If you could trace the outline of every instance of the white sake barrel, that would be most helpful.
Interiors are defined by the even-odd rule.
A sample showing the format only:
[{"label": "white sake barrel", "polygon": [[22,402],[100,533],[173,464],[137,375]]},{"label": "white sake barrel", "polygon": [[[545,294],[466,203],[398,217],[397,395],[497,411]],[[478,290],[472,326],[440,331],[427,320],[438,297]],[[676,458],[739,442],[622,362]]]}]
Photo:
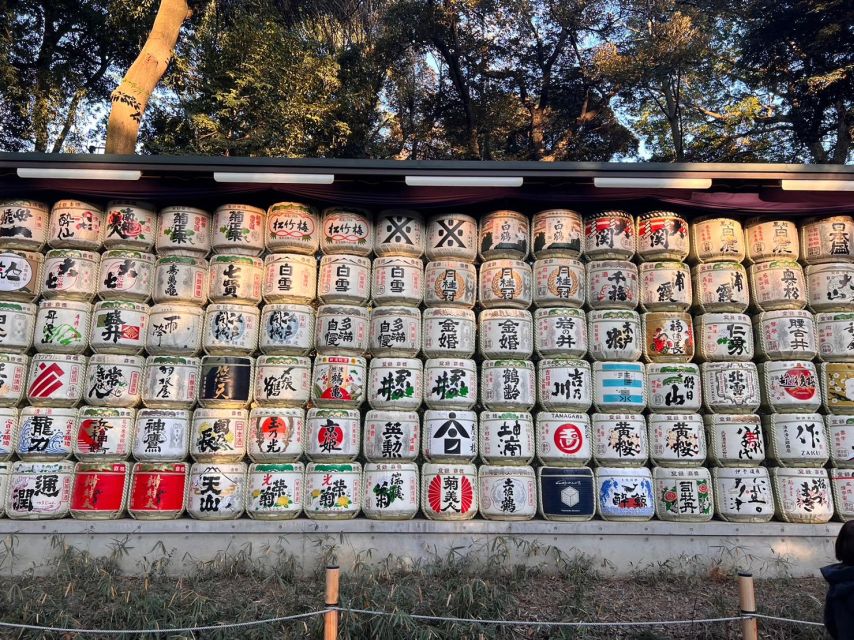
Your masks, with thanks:
[{"label": "white sake barrel", "polygon": [[309,400],[311,389],[311,359],[307,357],[293,356],[276,356],[262,355],[257,358],[256,363],[254,398],[255,402],[258,406],[304,406]]},{"label": "white sake barrel", "polygon": [[33,342],[34,347],[38,352],[82,354],[88,346],[91,320],[93,305],[87,302],[55,300],[43,300],[38,304]]},{"label": "white sake barrel", "polygon": [[593,401],[593,384],[590,364],[583,360],[577,359],[547,358],[539,361],[537,365],[538,401],[541,407],[548,411],[584,412],[589,409]]},{"label": "white sake barrel", "polygon": [[266,520],[282,520],[295,518],[301,514],[304,489],[304,465],[300,462],[288,463],[257,463],[249,465],[247,488],[246,513],[253,519]]},{"label": "white sake barrel", "polygon": [[669,364],[651,363],[646,365],[647,389],[647,405],[649,410],[655,413],[692,412],[699,412],[702,403],[701,378],[698,364]]},{"label": "white sake barrel", "polygon": [[655,465],[669,467],[692,467],[701,466],[706,460],[707,451],[705,431],[702,418],[698,413],[688,414],[659,414],[648,415],[650,456]]},{"label": "white sake barrel", "polygon": [[655,497],[650,470],[645,468],[598,467],[595,471],[599,515],[604,520],[627,521],[649,521],[655,513]]},{"label": "white sake barrel", "polygon": [[774,414],[761,416],[762,422],[768,445],[768,457],[780,467],[822,467],[827,464],[829,457],[829,445],[823,417],[816,413],[797,413],[795,414]]},{"label": "white sake barrel", "polygon": [[534,350],[533,319],[530,311],[517,309],[486,309],[479,314],[479,349],[481,356],[487,359],[497,359],[508,358],[525,359],[530,358]]},{"label": "white sake barrel", "polygon": [[246,447],[248,423],[248,411],[241,409],[211,409],[202,408],[194,410],[189,447],[189,453],[197,463],[235,463],[243,460],[246,453]]},{"label": "white sake barrel", "polygon": [[535,368],[533,362],[526,360],[484,360],[481,364],[481,379],[480,392],[481,403],[488,409],[494,411],[530,411],[536,403],[536,391]]},{"label": "white sake barrel", "polygon": [[821,392],[819,388],[818,377],[815,366],[812,362],[796,360],[761,362],[758,367],[761,388],[762,406],[771,412],[780,413],[800,413],[817,411],[821,404]]},{"label": "white sake barrel", "polygon": [[44,462],[28,462],[20,461],[12,464],[8,482],[8,489],[5,495],[5,513],[8,518],[15,520],[28,520],[59,519],[67,516],[70,508],[74,463],[70,461]]},{"label": "white sake barrel", "polygon": [[726,467],[754,467],[760,465],[765,459],[765,448],[764,439],[758,415],[737,415],[715,414],[703,416],[707,434],[708,451],[710,461],[716,465]]},{"label": "white sake barrel", "polygon": [[533,267],[534,281],[533,303],[539,308],[561,306],[580,307],[584,305],[586,290],[586,274],[584,265],[578,259],[566,257],[554,257],[536,260]]},{"label": "white sake barrel", "polygon": [[415,461],[420,451],[420,441],[421,423],[418,413],[413,411],[387,411],[369,410],[366,414],[364,421],[363,442],[363,452],[368,462],[406,462]]},{"label": "white sake barrel", "polygon": [[0,254],[0,293],[6,301],[35,302],[42,289],[42,275],[45,259],[44,254],[17,250],[3,250]]},{"label": "white sake barrel", "polygon": [[367,308],[353,305],[331,305],[325,304],[318,307],[314,338],[315,348],[319,354],[338,355],[364,355],[368,348],[370,328],[370,313]]},{"label": "white sake barrel", "polygon": [[558,521],[585,521],[593,519],[596,512],[596,495],[593,471],[587,467],[571,468],[545,466],[538,468],[538,489],[539,511],[544,519]]},{"label": "white sake barrel", "polygon": [[373,409],[384,410],[400,409],[405,410],[417,410],[422,403],[424,378],[422,361],[417,358],[391,358],[372,358],[368,373],[368,387],[367,400]]},{"label": "white sake barrel", "polygon": [[9,407],[18,405],[24,396],[29,360],[28,356],[22,354],[0,353],[0,407]]},{"label": "white sake barrel", "polygon": [[524,412],[499,412],[485,411],[481,413],[479,426],[480,436],[479,446],[481,459],[487,464],[520,465],[527,465],[532,462],[535,450],[534,421],[530,413]]},{"label": "white sake barrel", "polygon": [[702,313],[718,313],[722,312],[743,313],[747,308],[750,302],[750,294],[746,269],[738,262],[727,261],[700,264],[692,267],[692,285],[694,301],[694,306]]},{"label": "white sake barrel", "polygon": [[294,202],[280,202],[272,205],[267,209],[265,246],[269,252],[286,252],[313,255],[318,251],[320,239],[319,226],[319,216],[314,208],[305,204]]},{"label": "white sake barrel", "polygon": [[854,471],[847,469],[830,469],[830,475],[833,499],[835,507],[836,518],[841,521],[846,522],[854,519]]},{"label": "white sake barrel", "polygon": [[261,301],[262,285],[264,273],[264,268],[262,259],[248,256],[230,255],[216,255],[211,258],[209,266],[209,288],[208,295],[210,302],[215,303],[258,305]]},{"label": "white sake barrel", "polygon": [[331,463],[309,463],[306,468],[303,507],[306,515],[312,519],[322,519],[341,520],[354,518],[360,513],[362,493],[362,469],[360,463]]},{"label": "white sake barrel", "polygon": [[643,313],[644,353],[645,362],[668,363],[687,363],[693,360],[695,351],[694,331],[691,314],[684,312],[665,311]]},{"label": "white sake barrel", "polygon": [[370,298],[370,281],[371,261],[367,258],[355,255],[324,255],[321,259],[319,272],[317,296],[323,304],[340,303],[365,306]]},{"label": "white sake barrel", "polygon": [[829,312],[815,314],[815,323],[818,346],[818,357],[824,362],[854,362],[854,313]]},{"label": "white sake barrel", "polygon": [[688,522],[706,522],[711,520],[714,514],[712,482],[709,470],[704,468],[684,468],[656,467],[653,472],[656,500],[655,505],[657,518],[665,521]]},{"label": "white sake barrel", "polygon": [[76,200],[67,199],[58,201],[52,207],[50,216],[48,236],[48,244],[54,249],[78,249],[95,251],[100,248],[104,234],[104,210],[93,204]]},{"label": "white sake barrel", "polygon": [[207,463],[197,462],[191,465],[187,501],[187,513],[193,518],[203,520],[228,520],[240,518],[244,511],[247,479],[247,465],[241,462],[233,463]]},{"label": "white sake barrel", "polygon": [[356,256],[369,256],[373,250],[374,244],[374,231],[370,213],[365,210],[352,207],[331,207],[323,210],[322,214],[320,232],[320,249],[325,254],[348,254]]},{"label": "white sake barrel", "polygon": [[145,358],[141,356],[133,356],[106,354],[97,354],[89,358],[84,387],[83,398],[87,404],[95,406],[118,407],[133,407],[138,406],[141,400],[143,370],[145,362]]},{"label": "white sake barrel", "polygon": [[840,311],[850,311],[854,302],[854,263],[848,262],[835,262],[818,265],[809,265],[806,269],[806,277],[809,307],[815,312]]},{"label": "white sake barrel", "polygon": [[315,345],[314,337],[316,321],[316,311],[311,307],[303,305],[279,304],[268,304],[263,306],[260,319],[259,336],[259,349],[264,353],[270,355],[286,355],[307,356]]},{"label": "white sake barrel", "polygon": [[252,461],[258,463],[272,463],[293,462],[299,460],[304,450],[305,409],[293,407],[260,407],[251,409],[249,417],[249,435],[247,441],[247,454]]},{"label": "white sake barrel", "polygon": [[186,304],[156,304],[150,308],[145,339],[145,348],[149,355],[170,355],[193,356],[197,355],[201,349],[204,330],[204,322],[205,310],[197,306]]},{"label": "white sake barrel", "polygon": [[812,314],[805,310],[781,310],[757,314],[753,318],[754,331],[756,338],[757,352],[761,358],[774,360],[783,359],[791,359],[812,360],[817,355],[816,332],[816,325]]},{"label": "white sake barrel", "polygon": [[47,235],[49,219],[49,209],[47,204],[37,201],[17,199],[0,201],[0,238],[4,247],[38,252],[42,250],[47,239]]},{"label": "white sake barrel", "polygon": [[811,218],[803,221],[800,228],[800,249],[802,262],[811,265],[825,262],[850,261],[854,258],[854,249],[851,244],[854,239],[854,218],[849,215],[841,215],[819,218]]},{"label": "white sake barrel", "polygon": [[104,252],[101,258],[97,287],[97,294],[103,300],[113,299],[120,300],[131,300],[145,303],[150,298],[153,286],[154,271],[156,258],[153,254],[129,250],[110,250]]},{"label": "white sake barrel", "polygon": [[636,265],[628,261],[610,260],[597,260],[586,264],[587,289],[586,296],[588,306],[593,310],[616,309],[634,310],[639,302],[639,273]]},{"label": "white sake barrel", "polygon": [[[753,328],[750,317],[746,314],[734,313],[705,313],[697,316],[695,324],[697,351],[700,362],[752,361],[755,353]],[[795,313],[790,311],[768,313]]]},{"label": "white sake barrel", "polygon": [[582,250],[583,222],[581,214],[569,209],[548,209],[534,214],[531,226],[531,250],[534,258],[539,259],[556,256],[580,257]]},{"label": "white sake barrel", "polygon": [[423,311],[423,326],[422,335],[424,355],[430,358],[471,358],[475,352],[476,344],[476,322],[474,313],[471,309],[448,308],[428,308]]},{"label": "white sake barrel", "polygon": [[587,313],[588,329],[588,343],[589,355],[595,360],[617,360],[630,361],[640,359],[642,352],[641,342],[643,335],[640,315],[636,311],[620,310],[593,310]]},{"label": "white sake barrel", "polygon": [[616,467],[645,465],[649,457],[648,432],[645,418],[640,414],[616,414],[594,413],[591,420],[594,446],[593,455],[596,464]]},{"label": "white sake barrel", "polygon": [[93,353],[107,353],[127,355],[141,355],[146,343],[147,330],[150,317],[149,308],[146,304],[129,301],[109,300],[96,303],[93,310],[89,343]]},{"label": "white sake barrel", "polygon": [[560,307],[562,308],[553,308],[537,309],[534,313],[534,334],[536,351],[541,358],[557,357],[578,358],[585,356],[588,348],[587,320],[585,312],[580,309]]},{"label": "white sake barrel", "polygon": [[143,374],[141,397],[143,405],[149,408],[168,409],[190,409],[195,404],[200,384],[200,359],[192,357],[170,356],[152,356],[146,359]]},{"label": "white sake barrel", "polygon": [[427,226],[427,240],[426,255],[428,260],[445,260],[449,259],[460,260],[473,263],[477,255],[478,223],[473,217],[459,213],[445,213],[431,216]]},{"label": "white sake barrel", "polygon": [[45,253],[41,292],[44,299],[60,299],[67,300],[71,299],[91,302],[95,296],[97,289],[99,266],[101,256],[95,252],[71,249],[55,249]]},{"label": "white sake barrel", "polygon": [[374,259],[372,269],[371,295],[374,302],[377,306],[388,305],[400,305],[419,306],[423,300],[424,290],[424,268],[421,258],[393,256],[391,257],[381,257]]},{"label": "white sake barrel", "polygon": [[689,253],[689,226],[686,218],[672,211],[657,210],[649,212],[638,216],[636,229],[637,237],[637,249],[638,257],[643,261],[669,260],[684,261]]},{"label": "white sake barrel", "polygon": [[522,261],[509,259],[487,261],[480,266],[479,281],[479,296],[480,302],[484,308],[511,308],[528,309],[532,302],[532,272],[531,267]]},{"label": "white sake barrel", "polygon": [[266,213],[264,209],[244,204],[225,204],[218,207],[214,212],[212,218],[211,241],[211,248],[215,254],[232,254],[254,256],[259,256],[265,249],[265,233],[266,229],[265,220]]},{"label": "white sake barrel", "polygon": [[476,301],[478,281],[476,268],[473,264],[456,260],[441,260],[427,263],[424,275],[424,302],[427,307],[460,307],[468,309],[472,308]]},{"label": "white sake barrel", "polygon": [[750,286],[751,300],[754,307],[762,311],[771,311],[785,309],[803,309],[807,303],[807,286],[802,267],[795,260],[772,260],[752,265],[748,269]]},{"label": "white sake barrel", "polygon": [[594,362],[592,366],[593,384],[593,404],[596,410],[603,413],[607,412],[622,413],[642,412],[646,407],[646,387],[645,368],[644,364],[635,362]]},{"label": "white sake barrel", "polygon": [[821,363],[820,368],[821,388],[824,408],[827,413],[836,414],[854,414],[854,363]]},{"label": "white sake barrel", "polygon": [[785,522],[808,524],[824,524],[832,518],[834,513],[833,497],[827,470],[802,468],[771,468],[770,472],[774,495],[777,518]]},{"label": "white sake barrel", "polygon": [[361,425],[359,411],[354,409],[326,409],[310,408],[306,416],[304,442],[305,452],[309,460],[317,462],[353,462],[359,454],[360,446]]},{"label": "white sake barrel", "polygon": [[269,254],[264,260],[264,276],[262,288],[262,297],[266,303],[287,303],[308,305],[312,303],[316,296],[317,286],[317,274],[318,266],[315,257],[296,254]]},{"label": "white sake barrel", "polygon": [[124,517],[129,483],[130,464],[123,461],[105,462],[101,461],[95,462],[78,462],[75,467],[72,496],[70,502],[70,512],[73,518],[85,520],[112,520]]},{"label": "white sake barrel", "polygon": [[314,359],[314,366],[312,374],[311,400],[316,406],[326,408],[357,408],[364,402],[366,394],[367,367],[365,359],[360,357],[318,356]]},{"label": "white sake barrel", "polygon": [[189,443],[191,412],[188,410],[142,409],[137,412],[132,454],[137,461],[165,463],[170,462],[180,462],[187,458],[189,451]]},{"label": "white sake barrel", "polygon": [[133,518],[143,520],[161,520],[176,519],[185,511],[190,464],[183,462],[159,463],[139,462],[132,467],[127,511]]},{"label": "white sake barrel", "polygon": [[24,353],[32,347],[36,320],[37,306],[31,303],[11,302],[0,302],[0,349],[4,352]]},{"label": "white sake barrel", "polygon": [[209,265],[206,259],[197,257],[172,255],[159,257],[155,266],[152,298],[155,303],[174,303],[200,305],[206,304],[208,300],[209,284]]},{"label": "white sake barrel", "polygon": [[120,461],[125,460],[130,456],[133,438],[133,431],[135,424],[135,413],[134,409],[97,407],[81,407],[79,411],[77,425],[73,442],[73,454],[79,461]]},{"label": "white sake barrel", "polygon": [[40,461],[61,460],[67,458],[72,454],[74,433],[77,425],[78,410],[70,408],[58,408],[25,406],[21,410],[19,419],[20,427],[15,445],[15,452],[21,460]]},{"label": "white sake barrel", "polygon": [[477,469],[474,464],[449,463],[441,464],[423,463],[421,471],[421,508],[425,517],[432,520],[470,520],[478,513]]},{"label": "white sake barrel", "polygon": [[154,248],[157,230],[157,213],[154,203],[132,200],[113,200],[107,203],[103,244],[106,249],[126,249],[138,251],[151,252]]},{"label": "white sake barrel", "polygon": [[434,462],[449,462],[456,463],[473,461],[478,453],[478,415],[473,411],[426,410],[423,419],[422,453],[427,461]]},{"label": "white sake barrel", "polygon": [[419,308],[399,306],[391,306],[374,308],[370,315],[370,329],[368,333],[368,348],[374,357],[399,357],[412,358],[417,357],[421,349],[422,339],[422,317]]},{"label": "white sake barrel", "polygon": [[833,466],[843,468],[854,468],[854,416],[828,415],[825,418],[827,430],[830,462]]},{"label": "white sake barrel", "polygon": [[515,211],[507,210],[498,210],[483,215],[480,220],[479,231],[479,254],[482,261],[504,258],[520,260],[524,260],[528,257],[530,230],[528,216]]},{"label": "white sake barrel", "polygon": [[429,358],[424,365],[424,402],[430,409],[453,409],[470,410],[475,406],[478,396],[478,388],[477,367],[475,361],[470,359],[448,358]]},{"label": "white sake barrel", "polygon": [[202,258],[210,252],[211,247],[210,214],[206,211],[196,208],[184,206],[172,206],[161,209],[158,215],[158,230],[156,244],[157,255],[191,256]]},{"label": "white sake barrel", "polygon": [[536,514],[537,507],[536,478],[533,468],[529,466],[511,466],[483,465],[478,469],[479,507],[481,516],[488,520],[512,521],[531,520]]},{"label": "white sake barrel", "polygon": [[[31,405],[49,407],[71,407],[76,406],[83,396],[87,358],[81,355],[62,354],[35,354],[31,360],[27,385],[26,398]],[[26,360],[21,366],[26,366]]]},{"label": "white sake barrel", "polygon": [[395,463],[382,462],[384,463],[365,463],[363,473],[362,511],[367,518],[378,520],[410,520],[417,514],[419,507],[419,477],[418,466],[413,462]]},{"label": "white sake barrel", "polygon": [[690,227],[690,247],[689,260],[693,263],[699,263],[729,261],[743,262],[745,258],[745,240],[743,230],[740,222],[734,218],[705,216],[693,220]]},{"label": "white sake barrel", "polygon": [[606,259],[629,260],[634,256],[636,248],[635,225],[633,216],[625,211],[617,210],[611,210],[584,216],[584,255],[590,260],[601,260]]},{"label": "white sake barrel", "polygon": [[711,470],[713,479],[715,507],[716,515],[727,522],[745,522],[754,523],[769,522],[774,516],[774,502],[768,470],[763,467],[713,467]]},{"label": "white sake barrel", "polygon": [[558,467],[567,466],[572,466],[576,467],[586,465],[590,462],[593,450],[593,444],[589,416],[582,413],[561,413],[541,411],[536,415],[536,435],[537,457],[542,464]]},{"label": "white sake barrel", "polygon": [[760,217],[747,220],[744,227],[746,246],[746,260],[751,264],[770,260],[781,259],[797,260],[799,255],[798,228],[794,221],[781,219],[776,220]]},{"label": "white sake barrel", "polygon": [[692,303],[692,290],[690,269],[682,262],[643,262],[639,268],[640,305],[642,309],[648,311],[687,311]]},{"label": "white sake barrel", "polygon": [[0,462],[7,462],[11,459],[15,452],[19,437],[19,413],[17,408],[0,408]]},{"label": "white sake barrel", "polygon": [[418,212],[406,209],[386,209],[377,214],[375,221],[375,237],[374,252],[376,256],[406,256],[414,258],[421,258],[425,252],[426,238],[426,231],[422,215]]},{"label": "white sake barrel", "polygon": [[707,362],[701,364],[702,385],[704,410],[711,413],[726,413],[743,414],[755,412],[761,404],[759,379],[756,365],[751,362]]}]

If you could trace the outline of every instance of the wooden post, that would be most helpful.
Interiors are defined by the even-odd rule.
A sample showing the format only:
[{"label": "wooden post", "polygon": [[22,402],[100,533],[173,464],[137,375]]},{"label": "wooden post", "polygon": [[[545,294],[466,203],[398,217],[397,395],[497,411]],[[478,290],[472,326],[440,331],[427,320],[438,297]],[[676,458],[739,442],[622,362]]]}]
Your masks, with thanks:
[{"label": "wooden post", "polygon": [[[326,583],[325,602],[327,607],[336,607],[339,603],[339,584],[340,570],[338,566],[326,566]],[[338,634],[338,610],[334,611],[327,611],[324,615],[324,640],[337,640]]]},{"label": "wooden post", "polygon": [[[754,585],[752,574],[747,572],[738,572],[739,594],[739,603],[741,614],[753,616],[756,612]],[[742,634],[743,640],[758,640],[758,623],[756,618],[752,617],[742,619]]]}]

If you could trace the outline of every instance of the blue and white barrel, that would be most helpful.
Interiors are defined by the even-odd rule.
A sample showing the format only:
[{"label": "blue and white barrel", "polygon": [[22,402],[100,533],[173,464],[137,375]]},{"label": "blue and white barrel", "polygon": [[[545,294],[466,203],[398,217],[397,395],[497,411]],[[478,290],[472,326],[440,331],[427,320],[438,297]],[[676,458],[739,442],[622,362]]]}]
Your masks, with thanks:
[{"label": "blue and white barrel", "polygon": [[603,520],[628,521],[646,521],[651,519],[655,513],[655,497],[651,472],[646,468],[621,468],[604,466],[596,468],[595,473],[599,515]]},{"label": "blue and white barrel", "polygon": [[586,521],[592,519],[596,512],[596,492],[593,471],[587,467],[573,468],[543,466],[538,469],[538,485],[539,511],[544,519],[558,521]]},{"label": "blue and white barrel", "polygon": [[15,445],[15,452],[22,461],[51,461],[64,460],[72,454],[74,433],[77,426],[78,410],[72,408],[40,407],[26,406],[21,409],[19,420],[20,427]]},{"label": "blue and white barrel", "polygon": [[646,407],[646,386],[645,365],[637,362],[594,362],[592,367],[593,381],[593,404],[597,411],[605,413],[613,412],[620,413],[642,412]]}]

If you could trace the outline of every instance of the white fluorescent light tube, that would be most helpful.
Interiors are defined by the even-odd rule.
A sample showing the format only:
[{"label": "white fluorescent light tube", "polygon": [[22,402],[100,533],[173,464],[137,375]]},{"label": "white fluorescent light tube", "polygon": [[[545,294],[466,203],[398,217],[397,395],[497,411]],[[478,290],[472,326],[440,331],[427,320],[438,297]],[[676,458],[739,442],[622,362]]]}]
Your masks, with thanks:
[{"label": "white fluorescent light tube", "polygon": [[520,176],[497,177],[489,176],[446,176],[416,175],[414,176],[405,176],[405,182],[407,186],[484,187],[521,187],[524,179]]},{"label": "white fluorescent light tube", "polygon": [[709,178],[641,178],[619,177],[594,177],[594,186],[598,188],[634,188],[667,189],[707,189],[711,187],[713,181]]},{"label": "white fluorescent light tube", "polygon": [[141,178],[142,172],[137,170],[97,169],[23,168],[17,168],[17,176],[21,178],[45,179],[110,180],[135,181]]},{"label": "white fluorescent light tube", "polygon": [[854,191],[854,179],[850,180],[819,180],[797,179],[783,179],[781,181],[783,190],[790,191]]},{"label": "white fluorescent light tube", "polygon": [[259,172],[214,172],[214,181],[221,183],[254,183],[277,184],[332,184],[335,178],[333,174],[299,173]]}]

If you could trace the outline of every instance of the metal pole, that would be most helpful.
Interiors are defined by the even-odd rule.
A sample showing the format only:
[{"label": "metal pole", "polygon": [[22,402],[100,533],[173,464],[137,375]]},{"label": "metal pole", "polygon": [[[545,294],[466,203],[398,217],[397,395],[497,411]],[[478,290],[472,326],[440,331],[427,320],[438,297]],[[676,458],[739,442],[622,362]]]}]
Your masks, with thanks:
[{"label": "metal pole", "polygon": [[738,576],[739,590],[739,603],[741,615],[751,617],[745,617],[742,621],[742,634],[743,640],[758,640],[758,623],[756,618],[752,617],[756,612],[754,585],[752,574],[747,572],[739,572]]},{"label": "metal pole", "polygon": [[[331,565],[326,567],[325,602],[327,607],[336,607],[339,603],[339,584],[340,570],[338,566]],[[324,640],[337,640],[338,634],[338,610],[333,611],[327,611],[324,615]]]}]

